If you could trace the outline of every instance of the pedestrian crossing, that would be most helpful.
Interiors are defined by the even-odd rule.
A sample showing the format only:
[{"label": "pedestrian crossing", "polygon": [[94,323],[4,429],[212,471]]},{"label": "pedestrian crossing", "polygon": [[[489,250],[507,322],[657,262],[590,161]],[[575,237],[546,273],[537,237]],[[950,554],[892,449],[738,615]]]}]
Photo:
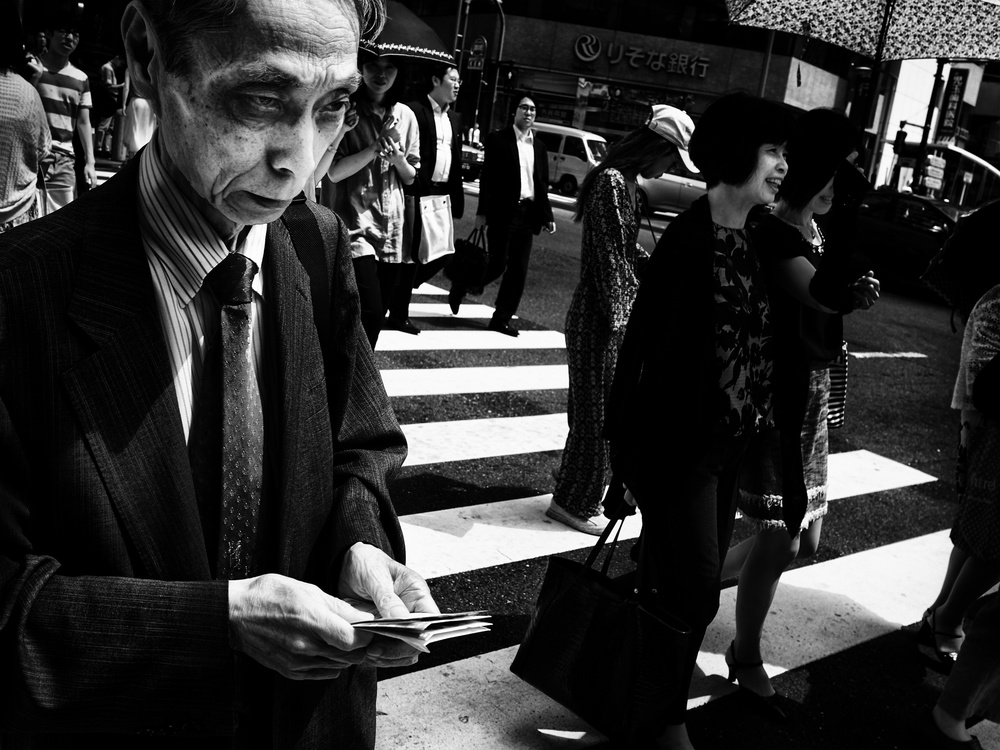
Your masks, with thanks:
[{"label": "pedestrian crossing", "polygon": [[[568,387],[565,364],[526,364],[465,367],[463,356],[503,351],[532,356],[531,350],[563,351],[566,340],[557,332],[524,330],[517,339],[473,327],[493,313],[486,305],[473,305],[460,326],[424,330],[417,336],[386,330],[379,339],[377,357],[388,393],[403,414],[402,427],[410,447],[403,475],[424,479],[431,494],[435,478],[457,466],[476,476],[479,488],[488,484],[480,465],[562,450],[567,432],[564,398],[544,402],[560,404],[548,413],[438,421],[405,419],[423,399],[475,398],[479,395],[561,392]],[[772,677],[862,644],[915,622],[934,596],[952,546],[944,530],[797,568],[783,575],[765,633],[766,668]],[[378,748],[510,748],[593,747],[605,741],[578,718],[514,677],[508,670],[517,646],[507,646],[397,676],[380,675],[378,703]],[[475,575],[486,581],[495,570],[589,547],[595,540],[545,517],[550,493],[485,502],[472,490],[459,494],[460,503],[415,513],[400,512],[410,565],[433,583]],[[935,477],[861,448],[830,455],[828,495],[833,502],[936,481]],[[688,707],[693,708],[732,692],[722,655],[732,638],[736,589],[723,590],[722,607],[702,646]],[[451,316],[441,288],[426,284],[416,291],[410,318],[432,325]],[[621,537],[636,538],[642,525],[640,515],[627,519]],[[426,370],[414,366],[414,353],[435,352]],[[439,367],[442,352],[457,364],[453,367]]]}]

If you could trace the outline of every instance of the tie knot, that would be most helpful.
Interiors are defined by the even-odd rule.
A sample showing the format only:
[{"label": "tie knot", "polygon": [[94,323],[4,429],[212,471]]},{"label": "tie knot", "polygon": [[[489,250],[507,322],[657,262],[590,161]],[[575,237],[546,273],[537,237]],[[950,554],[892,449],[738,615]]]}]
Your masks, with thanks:
[{"label": "tie knot", "polygon": [[232,305],[249,304],[252,300],[252,283],[254,276],[258,270],[257,264],[251,259],[239,253],[230,253],[225,259],[209,272],[206,281],[212,289],[219,303],[223,305]]}]

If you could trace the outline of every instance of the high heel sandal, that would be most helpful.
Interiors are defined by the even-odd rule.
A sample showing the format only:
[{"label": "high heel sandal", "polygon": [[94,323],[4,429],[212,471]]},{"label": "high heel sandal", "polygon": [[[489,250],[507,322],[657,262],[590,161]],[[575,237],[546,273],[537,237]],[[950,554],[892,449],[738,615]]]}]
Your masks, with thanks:
[{"label": "high heel sandal", "polygon": [[955,740],[945,734],[938,726],[931,713],[927,712],[918,720],[913,737],[918,740],[920,747],[926,750],[983,750],[982,746],[978,739],[973,735],[969,741]]},{"label": "high heel sandal", "polygon": [[765,717],[780,722],[788,722],[788,716],[779,704],[784,700],[783,696],[776,692],[769,696],[763,696],[738,683],[738,674],[739,670],[763,667],[763,661],[751,662],[741,662],[735,658],[735,641],[732,641],[724,656],[727,665],[729,669],[727,678],[729,682],[738,684],[739,694],[748,705]]},{"label": "high heel sandal", "polygon": [[958,658],[958,649],[953,650],[942,648],[941,639],[948,639],[961,640],[964,636],[958,633],[951,633],[937,630],[936,621],[936,609],[927,609],[924,614],[918,634],[918,639],[924,644],[932,648],[938,661],[946,674],[950,672]]}]

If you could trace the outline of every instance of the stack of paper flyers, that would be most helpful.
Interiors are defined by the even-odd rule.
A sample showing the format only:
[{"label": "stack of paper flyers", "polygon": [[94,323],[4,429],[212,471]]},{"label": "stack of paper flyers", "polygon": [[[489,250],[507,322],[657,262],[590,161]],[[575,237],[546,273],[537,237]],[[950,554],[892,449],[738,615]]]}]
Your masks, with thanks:
[{"label": "stack of paper flyers", "polygon": [[423,652],[429,652],[427,646],[438,641],[488,631],[491,625],[490,616],[487,611],[469,611],[469,612],[438,614],[425,614],[415,613],[397,618],[377,619],[353,623],[354,628],[378,635],[398,639]]}]

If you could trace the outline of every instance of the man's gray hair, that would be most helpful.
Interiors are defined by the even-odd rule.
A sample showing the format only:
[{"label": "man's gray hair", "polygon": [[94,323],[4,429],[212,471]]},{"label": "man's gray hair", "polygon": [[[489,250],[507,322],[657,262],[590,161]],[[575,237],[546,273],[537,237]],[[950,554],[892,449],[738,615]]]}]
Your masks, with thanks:
[{"label": "man's gray hair", "polygon": [[[191,58],[191,40],[201,34],[222,33],[245,13],[246,0],[139,0],[154,25],[164,56],[164,67],[169,72],[182,75],[192,72],[195,63]],[[375,38],[384,26],[386,18],[385,0],[345,0],[353,4],[358,17],[360,37]]]}]

